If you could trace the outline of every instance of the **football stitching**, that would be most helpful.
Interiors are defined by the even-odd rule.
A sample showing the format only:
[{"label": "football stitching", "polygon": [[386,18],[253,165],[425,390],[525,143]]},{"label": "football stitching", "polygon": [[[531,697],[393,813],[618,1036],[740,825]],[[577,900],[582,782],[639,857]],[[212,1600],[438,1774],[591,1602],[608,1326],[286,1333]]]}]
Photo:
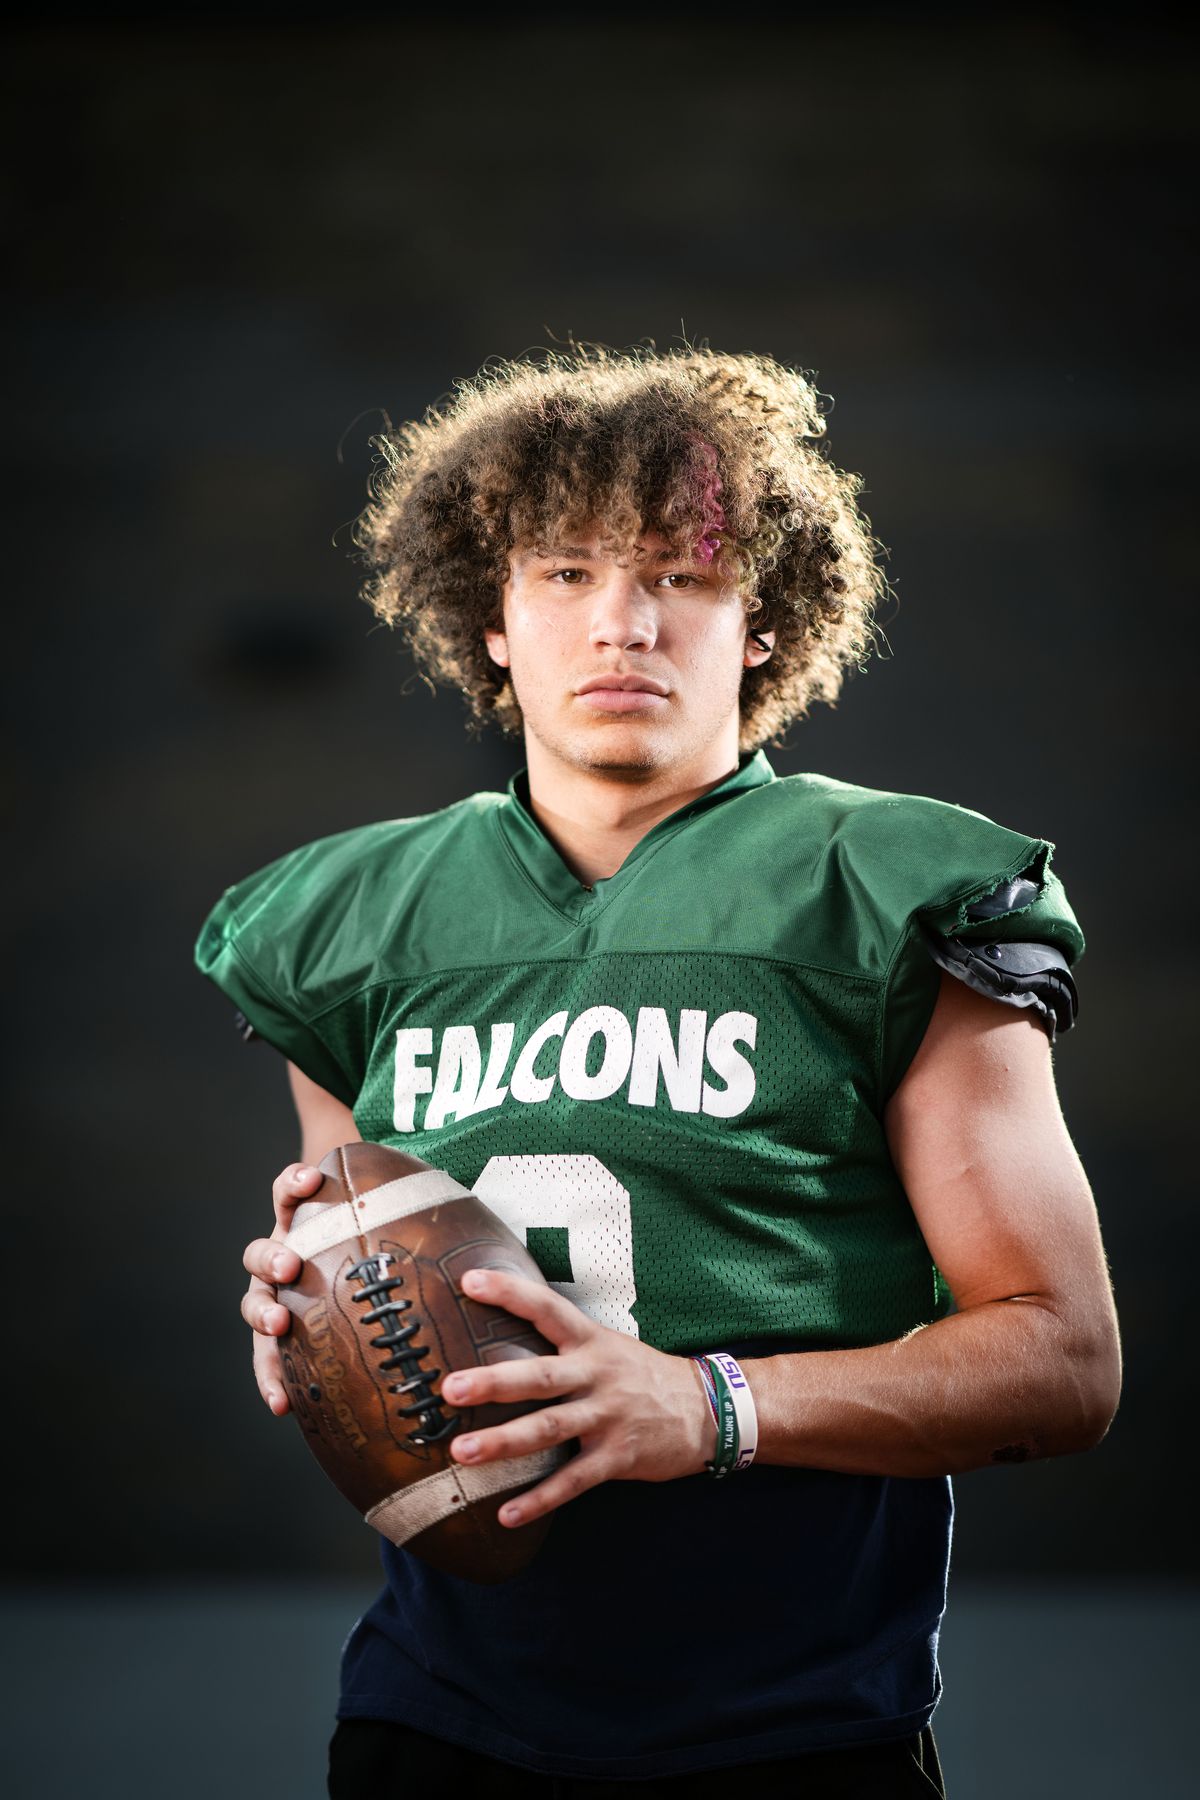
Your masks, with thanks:
[{"label": "football stitching", "polygon": [[407,1429],[412,1441],[422,1447],[447,1440],[459,1428],[457,1419],[446,1417],[440,1397],[434,1394],[432,1384],[441,1369],[421,1369],[421,1362],[432,1354],[429,1346],[416,1343],[424,1325],[419,1315],[400,1325],[401,1316],[416,1311],[413,1299],[392,1299],[392,1289],[404,1286],[404,1277],[387,1271],[397,1260],[390,1251],[375,1251],[350,1267],[343,1279],[360,1281],[362,1289],[352,1297],[356,1306],[370,1301],[370,1309],[360,1315],[358,1323],[365,1328],[384,1323],[383,1333],[369,1340],[370,1349],[390,1352],[378,1365],[380,1372],[398,1371],[404,1379],[387,1384],[392,1395],[411,1396],[410,1402],[395,1409],[401,1417],[414,1421]]}]

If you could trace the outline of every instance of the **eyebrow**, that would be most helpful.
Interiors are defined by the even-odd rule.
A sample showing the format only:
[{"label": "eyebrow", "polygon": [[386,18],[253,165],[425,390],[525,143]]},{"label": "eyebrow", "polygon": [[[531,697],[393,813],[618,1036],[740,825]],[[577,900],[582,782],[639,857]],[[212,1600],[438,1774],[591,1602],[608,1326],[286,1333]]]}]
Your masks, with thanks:
[{"label": "eyebrow", "polygon": [[[592,551],[579,546],[562,546],[535,552],[544,560],[568,558],[574,560],[590,562],[598,560]],[[700,562],[699,558],[666,550],[657,553],[653,560],[660,564],[672,563],[676,564]]]}]

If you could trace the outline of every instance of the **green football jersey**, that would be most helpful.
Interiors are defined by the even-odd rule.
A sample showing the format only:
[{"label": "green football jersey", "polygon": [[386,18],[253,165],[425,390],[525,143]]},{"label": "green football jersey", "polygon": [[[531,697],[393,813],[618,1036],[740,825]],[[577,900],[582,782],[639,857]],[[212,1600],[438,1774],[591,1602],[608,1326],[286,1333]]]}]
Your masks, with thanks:
[{"label": "green football jersey", "polygon": [[[778,779],[760,751],[718,787],[653,828],[612,877],[584,888],[531,816],[521,779],[428,816],[369,825],[301,847],[228,890],[203,927],[196,960],[266,1040],[352,1109],[362,1137],[406,1149],[468,1184],[524,1238],[550,1281],[598,1321],[674,1353],[772,1339],[803,1347],[857,1346],[890,1340],[946,1311],[950,1303],[888,1154],[882,1112],[925,1032],[940,978],[919,930],[1051,942],[1073,962],[1084,942],[1049,861],[1052,847],[952,805],[804,775]],[[972,925],[967,907],[1025,874],[1037,896],[1020,910]]]}]

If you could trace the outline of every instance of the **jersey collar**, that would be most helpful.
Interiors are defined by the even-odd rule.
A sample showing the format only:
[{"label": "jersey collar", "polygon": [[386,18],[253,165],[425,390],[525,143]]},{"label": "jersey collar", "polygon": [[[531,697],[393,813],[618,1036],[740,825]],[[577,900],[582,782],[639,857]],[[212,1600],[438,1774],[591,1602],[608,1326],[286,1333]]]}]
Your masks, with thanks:
[{"label": "jersey collar", "polygon": [[690,821],[755,788],[776,780],[776,775],[763,750],[743,754],[736,770],[711,790],[660,821],[638,842],[615,874],[587,889],[581,884],[537,822],[530,807],[527,770],[520,770],[508,784],[506,799],[495,814],[505,841],[528,877],[552,905],[574,919],[588,915],[602,905],[631,877],[646,855],[686,827]]}]

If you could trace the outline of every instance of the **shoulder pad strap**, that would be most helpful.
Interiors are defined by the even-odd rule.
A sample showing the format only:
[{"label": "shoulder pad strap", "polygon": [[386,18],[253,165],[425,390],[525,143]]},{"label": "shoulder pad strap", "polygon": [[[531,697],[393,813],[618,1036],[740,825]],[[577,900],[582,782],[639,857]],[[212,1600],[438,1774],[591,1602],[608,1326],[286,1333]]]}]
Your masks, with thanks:
[{"label": "shoulder pad strap", "polygon": [[1078,1010],[1078,992],[1064,955],[1052,945],[1034,942],[981,942],[941,936],[922,926],[925,945],[935,963],[978,993],[1014,1006],[1033,1010],[1053,1041],[1057,1031],[1067,1031],[1074,1025]]}]

